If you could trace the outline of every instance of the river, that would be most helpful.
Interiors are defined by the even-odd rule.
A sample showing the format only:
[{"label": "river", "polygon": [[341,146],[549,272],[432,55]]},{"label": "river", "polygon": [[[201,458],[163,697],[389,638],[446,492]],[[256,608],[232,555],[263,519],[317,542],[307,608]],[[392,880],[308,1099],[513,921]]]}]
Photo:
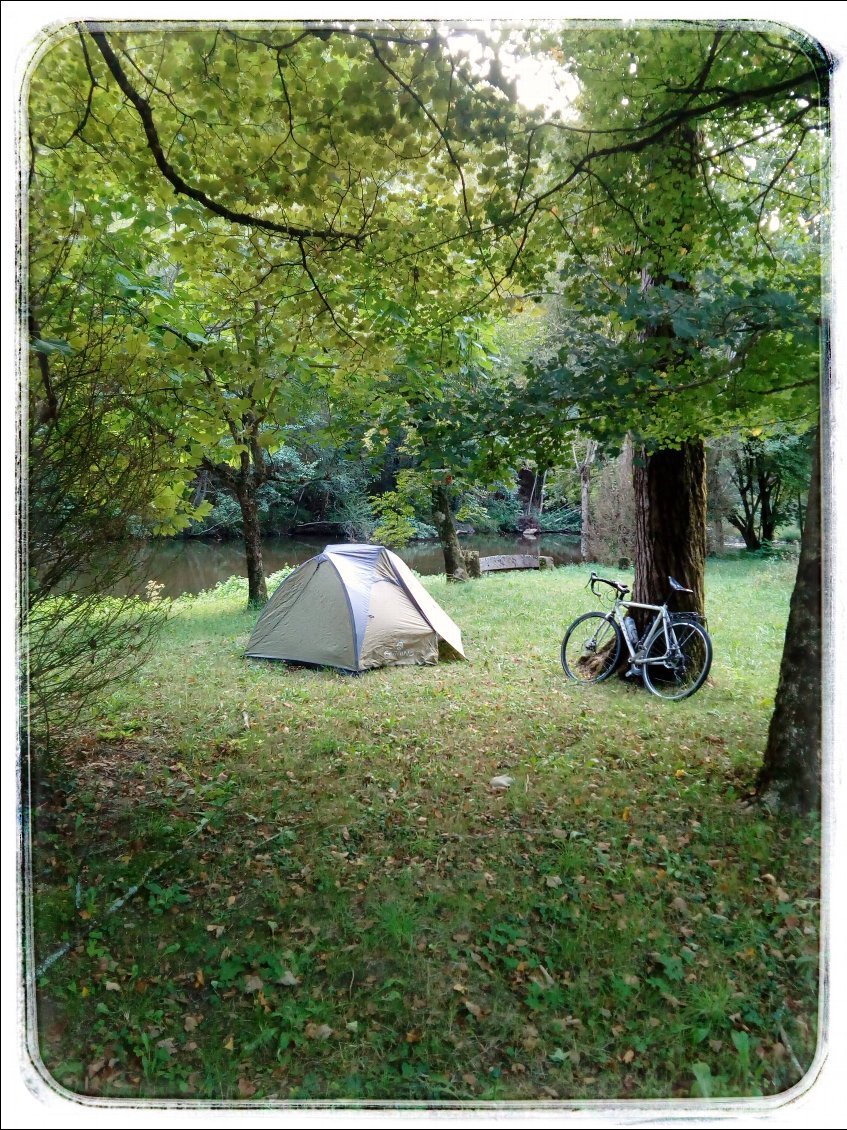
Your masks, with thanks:
[{"label": "river", "polygon": [[[218,542],[192,539],[154,541],[141,546],[138,551],[136,576],[140,590],[148,580],[153,580],[163,585],[162,595],[172,597],[187,593],[193,594],[212,588],[219,582],[236,575],[246,577],[243,545],[237,540]],[[552,557],[557,565],[579,561],[579,536],[551,535],[532,540],[492,535],[478,535],[461,538],[463,548],[479,550],[481,556],[538,552]],[[286,565],[298,565],[321,551],[327,543],[327,537],[269,538],[263,540],[263,555],[266,574],[270,575]],[[423,575],[432,575],[444,572],[443,556],[438,542],[417,542],[397,552],[412,569]]]}]

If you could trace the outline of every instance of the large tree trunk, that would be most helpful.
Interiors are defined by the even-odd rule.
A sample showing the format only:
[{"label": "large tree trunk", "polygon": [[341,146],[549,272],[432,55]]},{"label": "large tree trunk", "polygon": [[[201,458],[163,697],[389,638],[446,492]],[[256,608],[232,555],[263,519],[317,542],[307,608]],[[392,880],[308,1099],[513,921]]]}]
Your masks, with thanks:
[{"label": "large tree trunk", "polygon": [[[684,442],[679,449],[663,449],[647,454],[643,448],[635,454],[633,462],[633,484],[635,496],[635,577],[633,599],[638,602],[658,604],[663,602],[669,591],[668,577],[672,576],[683,585],[693,590],[693,596],[676,593],[670,609],[704,613],[704,577],[706,542],[706,470],[705,447],[701,440]],[[635,617],[641,629],[652,614],[648,613]]]},{"label": "large tree trunk", "polygon": [[255,608],[267,602],[267,589],[264,571],[258,509],[254,491],[248,486],[238,491],[237,496],[241,512],[248,579],[248,605]]},{"label": "large tree trunk", "polygon": [[432,517],[440,538],[445,562],[445,569],[448,581],[459,582],[468,580],[468,574],[465,567],[450,504],[450,492],[447,482],[435,482],[432,488]]},{"label": "large tree trunk", "polygon": [[816,444],[797,575],[791,601],[776,697],[763,763],[756,782],[757,793],[769,803],[806,812],[816,810],[820,803],[821,777],[822,648],[821,614],[820,455]]}]

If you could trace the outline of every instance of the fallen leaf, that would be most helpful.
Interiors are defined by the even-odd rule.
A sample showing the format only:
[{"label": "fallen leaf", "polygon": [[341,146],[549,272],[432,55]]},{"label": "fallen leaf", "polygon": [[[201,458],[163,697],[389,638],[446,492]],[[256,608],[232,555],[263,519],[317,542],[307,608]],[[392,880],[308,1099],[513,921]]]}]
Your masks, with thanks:
[{"label": "fallen leaf", "polygon": [[284,986],[292,987],[296,986],[300,983],[297,977],[289,970],[285,970],[281,976],[277,979],[277,983]]},{"label": "fallen leaf", "polygon": [[305,1027],[305,1035],[310,1039],[316,1039],[327,1040],[333,1033],[333,1029],[325,1023],[319,1026],[312,1022],[308,1022]]},{"label": "fallen leaf", "polygon": [[462,1079],[467,1085],[472,1087],[477,1085],[478,1081],[475,1075],[470,1073],[466,1073],[462,1075]]},{"label": "fallen leaf", "polygon": [[421,1042],[422,1035],[419,1029],[412,1029],[406,1033],[405,1038],[406,1043],[411,1044],[415,1044]]},{"label": "fallen leaf", "polygon": [[256,1093],[257,1087],[244,1077],[238,1079],[238,1089],[239,1093],[242,1098],[248,1098]]},{"label": "fallen leaf", "polygon": [[218,924],[210,924],[206,926],[206,931],[214,935],[217,939],[225,932],[225,926]]},{"label": "fallen leaf", "polygon": [[121,986],[117,982],[111,981],[107,981],[104,985],[105,991],[116,992],[121,992]]},{"label": "fallen leaf", "polygon": [[231,1051],[234,1051],[234,1035],[229,1035],[229,1036],[223,1045],[224,1049]]},{"label": "fallen leaf", "polygon": [[623,1054],[622,1059],[625,1064],[631,1063],[635,1057],[635,1051],[630,1048]]},{"label": "fallen leaf", "polygon": [[469,1013],[477,1020],[481,1019],[483,1015],[483,1011],[480,1006],[469,1000],[465,999],[463,1002]]},{"label": "fallen leaf", "polygon": [[203,1019],[202,1015],[187,1015],[184,1020],[184,1030],[187,1032],[193,1032],[199,1025]]},{"label": "fallen leaf", "polygon": [[195,974],[195,987],[202,988],[205,984],[205,978],[204,973],[202,969],[198,969]]},{"label": "fallen leaf", "polygon": [[251,993],[260,991],[263,987],[264,983],[260,977],[253,975],[249,976],[246,976],[244,980],[244,992]]},{"label": "fallen leaf", "polygon": [[780,903],[788,903],[791,901],[790,896],[784,889],[778,886],[775,893],[777,898]]},{"label": "fallen leaf", "polygon": [[671,902],[671,908],[676,910],[681,913],[688,914],[688,905],[685,900],[680,897],[676,897]]},{"label": "fallen leaf", "polygon": [[548,875],[545,880],[545,883],[548,888],[557,888],[563,885],[563,879],[557,875]]}]

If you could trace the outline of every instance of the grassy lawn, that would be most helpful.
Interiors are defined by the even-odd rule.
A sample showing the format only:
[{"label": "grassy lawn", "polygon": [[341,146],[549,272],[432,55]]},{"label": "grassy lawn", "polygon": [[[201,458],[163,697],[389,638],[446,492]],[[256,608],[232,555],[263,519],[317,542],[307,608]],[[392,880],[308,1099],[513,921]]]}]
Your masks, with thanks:
[{"label": "grassy lawn", "polygon": [[[413,1103],[763,1095],[796,1083],[811,1062],[817,1039],[819,832],[818,821],[775,818],[744,804],[759,765],[772,706],[794,568],[791,563],[726,560],[708,565],[707,614],[716,652],[709,682],[692,700],[669,704],[617,679],[592,688],[570,685],[558,664],[561,635],[575,615],[594,606],[584,568],[496,575],[461,587],[430,577],[423,582],[461,626],[470,663],[379,670],[358,678],[242,658],[254,617],[233,581],[211,594],[178,602],[154,658],[44,774],[33,815],[34,955],[39,963],[69,939],[72,947],[38,977],[38,1037],[45,1067],[65,1088],[90,1095],[228,1100],[382,1100]],[[138,882],[139,892],[110,915],[109,906]],[[504,792],[489,783],[502,773],[515,779]]]}]

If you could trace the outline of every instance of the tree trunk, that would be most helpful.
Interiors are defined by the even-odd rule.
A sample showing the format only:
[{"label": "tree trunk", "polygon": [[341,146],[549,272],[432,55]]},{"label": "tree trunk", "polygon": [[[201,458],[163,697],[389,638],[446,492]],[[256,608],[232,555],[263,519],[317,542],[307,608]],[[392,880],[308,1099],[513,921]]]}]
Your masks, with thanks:
[{"label": "tree trunk", "polygon": [[445,569],[448,581],[459,582],[468,580],[468,574],[465,567],[450,504],[450,492],[447,482],[436,482],[432,488],[432,517],[440,538],[445,562]]},{"label": "tree trunk", "polygon": [[758,551],[761,547],[761,542],[758,536],[754,519],[747,516],[741,517],[737,512],[733,512],[729,517],[729,521],[740,533],[744,541],[746,549],[751,552]]},{"label": "tree trunk", "polygon": [[590,518],[590,496],[591,474],[591,464],[585,461],[580,468],[581,499],[580,550],[581,561],[585,562],[589,560]]},{"label": "tree trunk", "polygon": [[536,470],[524,467],[517,472],[518,495],[522,508],[522,513],[517,523],[521,529],[528,528],[534,529],[539,527],[543,492],[543,482],[547,472],[540,473]]},{"label": "tree trunk", "polygon": [[248,579],[248,606],[258,607],[267,602],[267,589],[264,570],[257,501],[253,492],[249,486],[240,490],[237,495],[241,512]]},{"label": "tree trunk", "polygon": [[597,447],[597,442],[589,438],[586,442],[585,454],[581,460],[577,457],[576,443],[572,448],[575,465],[580,477],[581,495],[580,520],[580,555],[582,562],[590,560],[591,519],[590,504],[591,470],[596,455]]},{"label": "tree trunk", "polygon": [[763,764],[756,780],[757,793],[769,803],[806,812],[819,808],[821,789],[822,676],[820,454],[816,443],[797,575],[791,601],[774,710],[771,720]]},{"label": "tree trunk", "polygon": [[[683,585],[693,590],[693,595],[675,594],[670,609],[704,613],[704,576],[706,543],[706,470],[705,445],[700,440],[683,443],[679,449],[661,449],[647,455],[643,449],[635,454],[633,462],[633,484],[635,496],[635,577],[633,599],[638,602],[658,604],[664,601],[669,591],[668,577],[672,576]],[[643,614],[635,617],[641,630],[652,614]]]},{"label": "tree trunk", "polygon": [[723,517],[719,514],[714,520],[713,526],[714,528],[714,553],[719,556],[724,552],[725,537],[723,521]]},{"label": "tree trunk", "polygon": [[776,484],[764,472],[760,477],[761,513],[761,542],[766,543],[773,543],[778,511],[774,496]]}]

